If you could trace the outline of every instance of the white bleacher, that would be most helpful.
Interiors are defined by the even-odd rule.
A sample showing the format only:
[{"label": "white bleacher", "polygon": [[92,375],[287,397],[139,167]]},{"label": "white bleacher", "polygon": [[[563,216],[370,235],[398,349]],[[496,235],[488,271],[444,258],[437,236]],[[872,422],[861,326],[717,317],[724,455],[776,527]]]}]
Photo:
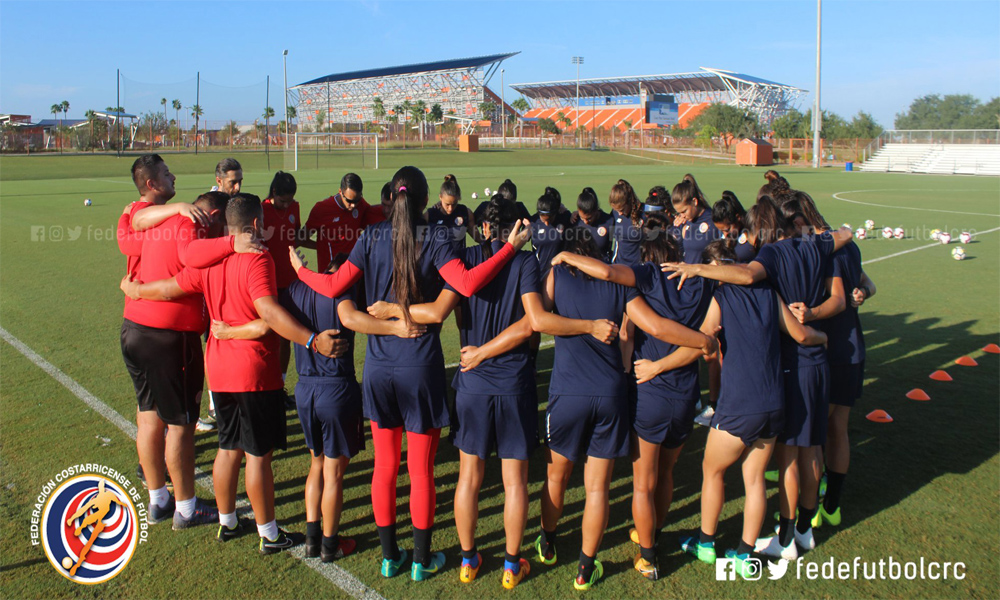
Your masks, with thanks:
[{"label": "white bleacher", "polygon": [[1000,145],[992,144],[895,143],[886,143],[868,160],[859,166],[861,171],[979,175],[987,175],[1000,176]]}]

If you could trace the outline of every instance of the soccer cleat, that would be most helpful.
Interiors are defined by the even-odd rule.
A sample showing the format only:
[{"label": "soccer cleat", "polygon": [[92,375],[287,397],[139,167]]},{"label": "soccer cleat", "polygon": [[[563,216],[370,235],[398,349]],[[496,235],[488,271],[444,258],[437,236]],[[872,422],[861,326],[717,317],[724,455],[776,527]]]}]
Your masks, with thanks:
[{"label": "soccer cleat", "polygon": [[527,577],[530,572],[530,564],[526,559],[522,558],[519,561],[519,571],[515,574],[512,569],[505,569],[502,578],[502,584],[505,589],[514,589],[520,581]]},{"label": "soccer cleat", "polygon": [[733,564],[736,572],[744,579],[753,578],[754,580],[760,578],[759,563],[755,565],[749,562],[750,554],[738,555],[736,550],[731,549],[726,551],[725,557],[733,560]]},{"label": "soccer cleat", "polygon": [[216,414],[214,410],[209,410],[206,417],[197,419],[196,428],[197,431],[211,431],[216,429],[217,425]]},{"label": "soccer cleat", "polygon": [[226,527],[220,524],[217,534],[216,540],[220,542],[225,542],[238,537],[243,533],[242,529],[243,529],[241,520],[237,520],[237,524],[231,528]]},{"label": "soccer cleat", "polygon": [[794,538],[796,545],[806,551],[815,549],[816,543],[811,526],[805,533],[799,533],[798,529],[794,528]]},{"label": "soccer cleat", "polygon": [[160,506],[155,504],[151,504],[148,513],[147,523],[154,524],[164,521],[173,517],[175,510],[175,501],[172,495],[165,506]]},{"label": "soccer cleat", "polygon": [[603,577],[603,567],[600,561],[595,559],[594,563],[594,567],[589,580],[585,581],[579,573],[574,582],[574,589],[583,591],[587,590],[596,582]]},{"label": "soccer cleat", "polygon": [[463,559],[460,570],[460,581],[464,583],[470,583],[476,578],[479,569],[482,565],[482,559],[481,554],[477,552],[476,557],[476,566],[472,566],[472,564],[467,562]]},{"label": "soccer cleat", "polygon": [[779,470],[770,470],[765,472],[764,477],[767,482],[776,483],[779,481]]},{"label": "soccer cleat", "polygon": [[435,552],[431,554],[430,563],[426,566],[414,561],[411,567],[411,579],[414,581],[423,581],[438,573],[443,567],[445,563],[445,555],[441,552]]},{"label": "soccer cleat", "polygon": [[317,537],[310,537],[308,534],[305,539],[305,558],[315,558],[320,556],[321,548],[321,536]]},{"label": "soccer cleat", "polygon": [[218,510],[205,504],[198,498],[194,510],[190,518],[184,518],[179,511],[175,510],[172,520],[172,530],[180,530],[200,525],[210,524],[218,522]]},{"label": "soccer cleat", "polygon": [[819,498],[825,497],[827,490],[827,476],[825,471],[821,478],[819,486]]},{"label": "soccer cleat", "polygon": [[629,537],[632,542],[636,544],[640,544],[639,536],[636,528],[632,527],[629,531]]},{"label": "soccer cleat", "polygon": [[694,423],[706,427],[710,427],[712,419],[715,413],[713,406],[707,406],[699,415],[694,418]]},{"label": "soccer cleat", "polygon": [[637,555],[634,560],[634,568],[644,577],[651,580],[658,580],[658,566],[656,561],[650,562],[644,559],[641,555]]},{"label": "soccer cleat", "polygon": [[381,573],[383,577],[390,578],[398,574],[399,571],[408,559],[407,552],[401,548],[398,548],[399,558],[395,560],[383,558],[381,568]]},{"label": "soccer cleat", "polygon": [[700,544],[698,536],[687,536],[681,538],[680,545],[683,551],[693,555],[703,562],[714,565],[717,557],[716,551],[714,543]]},{"label": "soccer cleat", "polygon": [[300,534],[288,532],[283,529],[279,528],[279,534],[275,540],[271,540],[261,537],[260,539],[259,550],[261,554],[268,555],[277,553],[291,548],[302,542],[304,537]]},{"label": "soccer cleat", "polygon": [[557,561],[557,554],[555,546],[553,544],[551,557],[547,557],[547,555],[543,553],[542,542],[542,537],[539,535],[534,544],[537,551],[540,562],[546,565],[554,565]]},{"label": "soccer cleat", "polygon": [[350,538],[341,538],[339,542],[338,546],[334,552],[329,553],[321,546],[319,554],[322,563],[327,563],[342,558],[351,554],[356,550],[357,544],[355,540]]},{"label": "soccer cleat", "polygon": [[826,523],[835,527],[841,525],[841,511],[839,506],[833,513],[828,513],[821,502],[816,515],[813,520],[813,526],[816,527],[818,522]]},{"label": "soccer cleat", "polygon": [[782,558],[789,561],[795,561],[798,557],[798,552],[794,537],[788,546],[781,546],[779,536],[776,535],[771,537],[758,539],[755,545],[755,552],[768,556],[778,558]]}]

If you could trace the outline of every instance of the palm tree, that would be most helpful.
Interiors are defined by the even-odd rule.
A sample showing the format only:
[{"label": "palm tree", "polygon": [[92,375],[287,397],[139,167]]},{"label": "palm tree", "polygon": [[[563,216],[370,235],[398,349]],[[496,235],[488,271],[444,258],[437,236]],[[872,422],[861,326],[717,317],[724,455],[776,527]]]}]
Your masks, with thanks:
[{"label": "palm tree", "polygon": [[69,102],[65,100],[61,102],[61,108],[64,115],[64,122],[68,118],[67,114],[70,107],[70,103]]},{"label": "palm tree", "polygon": [[182,107],[181,102],[177,99],[173,99],[171,105],[175,112],[175,125],[177,129],[178,135],[177,145],[180,146],[180,130],[179,115],[179,111]]},{"label": "palm tree", "polygon": [[374,117],[376,121],[380,121],[385,118],[386,114],[386,109],[382,100],[380,97],[375,97],[373,101],[372,109]]},{"label": "palm tree", "polygon": [[424,141],[424,124],[426,120],[427,112],[426,101],[420,100],[411,107],[411,111],[415,124],[419,127],[421,143],[421,147],[423,147]]},{"label": "palm tree", "polygon": [[435,133],[437,130],[437,124],[443,121],[444,117],[443,109],[439,103],[434,103],[431,108],[429,114],[430,121],[435,124]]},{"label": "palm tree", "polygon": [[403,147],[406,148],[407,132],[407,120],[406,115],[409,111],[410,103],[407,99],[403,104],[394,106],[394,109],[397,117],[402,119],[403,125]]},{"label": "palm tree", "polygon": [[398,124],[398,114],[401,107],[397,106],[393,107],[392,113],[387,116],[387,121],[391,124]]},{"label": "palm tree", "polygon": [[195,152],[197,155],[198,149],[198,132],[199,128],[200,116],[203,115],[203,110],[198,103],[191,107],[191,114],[195,119],[194,131],[195,137]]},{"label": "palm tree", "polygon": [[623,120],[622,123],[626,128],[626,148],[630,147],[629,146],[630,138],[630,132],[632,125],[632,120]]},{"label": "palm tree", "polygon": [[510,104],[511,108],[513,108],[523,115],[526,112],[531,109],[529,102],[523,97],[519,97]]},{"label": "palm tree", "polygon": [[160,102],[163,107],[164,113],[164,120],[165,124],[167,122],[167,118],[166,109],[167,100],[164,96],[164,98],[161,98],[161,102]]},{"label": "palm tree", "polygon": [[62,104],[52,104],[49,111],[53,114],[54,118],[57,122],[55,129],[56,135],[56,146],[59,147],[61,153],[61,148],[59,145],[58,133],[58,129],[60,124],[57,119],[58,119],[58,114],[62,109]]},{"label": "palm tree", "polygon": [[286,112],[286,121],[285,132],[287,136],[292,119],[295,119],[297,116],[297,110],[295,106],[288,106]]}]

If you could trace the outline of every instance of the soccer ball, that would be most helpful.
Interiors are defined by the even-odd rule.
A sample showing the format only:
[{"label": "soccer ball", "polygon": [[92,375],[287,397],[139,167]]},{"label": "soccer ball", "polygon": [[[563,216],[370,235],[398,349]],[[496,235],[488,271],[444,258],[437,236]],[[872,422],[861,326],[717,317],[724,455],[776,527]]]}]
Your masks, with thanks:
[{"label": "soccer ball", "polygon": [[947,232],[943,232],[938,236],[938,241],[943,244],[949,244],[951,240],[951,235]]},{"label": "soccer ball", "polygon": [[867,235],[867,233],[866,229],[862,228],[858,228],[855,232],[855,236],[858,240],[862,240],[866,239]]},{"label": "soccer ball", "polygon": [[905,236],[905,232],[903,228],[896,228],[893,232],[894,237],[897,239],[903,239]]},{"label": "soccer ball", "polygon": [[486,187],[484,190],[484,195],[488,198],[490,198],[492,195],[490,188]]},{"label": "soccer ball", "polygon": [[870,219],[865,221],[865,228],[869,231],[873,231],[875,228],[875,222]]},{"label": "soccer ball", "polygon": [[891,239],[893,236],[894,232],[892,228],[890,227],[885,227],[882,231],[882,237],[886,239]]},{"label": "soccer ball", "polygon": [[939,229],[934,229],[930,232],[930,236],[932,240],[938,240],[941,234],[941,230]]},{"label": "soccer ball", "polygon": [[966,252],[962,246],[958,246],[952,250],[952,257],[956,260],[964,260],[966,257]]},{"label": "soccer ball", "polygon": [[84,205],[89,207],[90,206],[92,205],[92,200],[88,198],[84,200]]},{"label": "soccer ball", "polygon": [[474,192],[471,194],[471,198],[474,199],[478,199],[478,196],[476,192]]},{"label": "soccer ball", "polygon": [[960,234],[959,238],[962,244],[969,244],[972,238],[971,234],[968,232],[964,232],[964,231]]}]

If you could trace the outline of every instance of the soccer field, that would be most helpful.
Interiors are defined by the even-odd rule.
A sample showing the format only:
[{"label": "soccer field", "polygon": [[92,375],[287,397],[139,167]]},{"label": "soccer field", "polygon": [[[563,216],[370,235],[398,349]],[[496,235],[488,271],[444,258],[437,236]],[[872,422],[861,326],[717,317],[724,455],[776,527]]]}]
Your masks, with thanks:
[{"label": "soccer field", "polygon": [[[852,464],[842,500],[844,525],[815,530],[819,545],[778,581],[716,581],[714,569],[679,551],[677,536],[697,526],[705,429],[696,427],[676,467],[674,501],[659,548],[660,581],[646,581],[631,566],[637,548],[627,539],[631,520],[631,466],[626,459],[616,463],[610,520],[600,554],[606,577],[585,594],[573,590],[584,497],[580,465],[571,480],[560,530],[560,563],[546,568],[528,550],[539,529],[538,493],[546,470],[542,451],[535,452],[530,469],[531,510],[522,554],[531,561],[531,574],[512,592],[500,588],[504,549],[499,461],[490,461],[481,495],[477,543],[486,563],[473,584],[458,583],[459,549],[452,504],[458,472],[457,451],[443,440],[437,459],[438,504],[433,547],[447,554],[446,571],[427,582],[414,583],[404,574],[388,580],[378,574],[380,551],[370,504],[372,444],[353,461],[347,473],[341,534],[358,540],[358,552],[329,566],[303,557],[301,548],[285,555],[259,557],[253,532],[226,544],[216,543],[212,526],[173,533],[167,524],[155,525],[122,574],[99,586],[80,586],[59,576],[30,537],[31,512],[43,485],[64,468],[79,463],[100,463],[132,475],[137,464],[134,436],[135,398],[119,347],[123,297],[118,287],[125,265],[114,239],[116,219],[137,194],[128,174],[134,156],[0,157],[0,325],[3,335],[0,398],[0,587],[5,597],[167,598],[339,598],[375,594],[388,598],[562,598],[583,595],[595,598],[1000,597],[1000,424],[998,420],[1000,356],[980,351],[987,344],[1000,343],[1000,185],[996,178],[947,177],[779,168],[795,188],[810,192],[831,225],[877,223],[869,239],[857,242],[879,293],[861,309],[868,354],[864,395],[851,415]],[[398,167],[409,164],[423,168],[434,192],[445,173],[456,174],[468,206],[471,194],[512,179],[529,210],[546,185],[558,188],[570,209],[583,186],[594,187],[607,210],[607,191],[620,178],[628,180],[642,197],[653,184],[671,187],[690,171],[712,202],[731,189],[747,208],[753,203],[764,169],[677,163],[619,153],[569,150],[516,150],[462,154],[449,150],[382,150],[379,170],[361,169],[355,157],[325,157],[321,168],[296,172],[303,219],[312,205],[335,192],[342,174],[352,169],[364,177],[366,196],[377,202],[378,191]],[[964,580],[809,580],[807,563],[851,562],[857,557],[866,562],[964,562]],[[277,521],[285,528],[305,532],[303,488],[310,459],[295,414],[289,411],[289,448],[274,460]],[[214,184],[213,169],[224,154],[163,155],[177,179],[177,200],[190,201]],[[718,540],[719,550],[737,546],[742,522],[742,483],[738,469],[730,469]],[[284,166],[279,153],[268,172],[263,154],[235,154],[245,167],[244,191],[265,196],[274,170]],[[218,445],[214,431],[196,435],[196,467],[209,475]],[[398,521],[401,545],[411,550],[407,476],[401,468]],[[458,364],[459,344],[452,318],[441,333],[447,364]],[[545,399],[553,352],[550,344],[539,355],[539,396]],[[961,231],[974,233],[964,262],[951,259]],[[895,421],[882,425],[863,418],[872,409],[886,410]],[[953,243],[943,247],[928,237],[931,229],[951,231]],[[881,239],[882,226],[905,228],[905,240]],[[930,402],[913,402],[904,395],[918,386],[931,396]],[[927,376],[945,368],[955,381],[938,383]],[[965,354],[979,362],[975,368],[954,365]],[[769,514],[777,509],[776,488],[769,488]],[[365,352],[360,341],[355,358],[360,373]],[[211,488],[201,487],[198,496],[211,499]]]}]

